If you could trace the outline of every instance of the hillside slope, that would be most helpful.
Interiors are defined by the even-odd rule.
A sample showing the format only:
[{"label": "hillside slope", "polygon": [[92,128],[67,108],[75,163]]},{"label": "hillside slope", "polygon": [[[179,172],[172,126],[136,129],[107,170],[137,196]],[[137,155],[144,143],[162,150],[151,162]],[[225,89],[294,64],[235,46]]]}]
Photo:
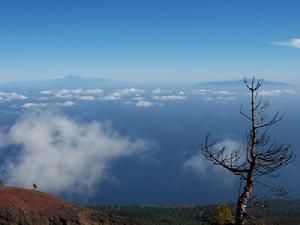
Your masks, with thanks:
[{"label": "hillside slope", "polygon": [[0,187],[0,225],[77,225],[103,225],[101,224],[110,225],[139,225],[124,218],[116,217],[80,207],[50,195],[42,192],[12,187]]}]

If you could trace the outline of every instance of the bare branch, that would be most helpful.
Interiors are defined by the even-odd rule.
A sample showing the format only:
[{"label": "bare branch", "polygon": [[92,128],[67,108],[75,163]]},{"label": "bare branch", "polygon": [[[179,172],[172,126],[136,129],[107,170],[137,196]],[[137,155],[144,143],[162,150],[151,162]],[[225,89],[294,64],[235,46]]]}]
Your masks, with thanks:
[{"label": "bare branch", "polygon": [[240,163],[242,155],[241,154],[239,150],[235,150],[230,153],[231,154],[226,154],[225,150],[226,150],[224,146],[220,149],[214,149],[216,142],[217,141],[213,141],[211,144],[209,141],[209,134],[207,134],[204,145],[202,145],[202,153],[205,157],[207,160],[211,161],[214,165],[218,165],[235,174],[236,175],[240,175],[244,173],[247,173],[248,170],[244,168],[246,164],[246,162],[244,162]]},{"label": "bare branch", "polygon": [[247,211],[247,207],[255,185],[257,183],[268,189],[274,194],[278,196],[285,196],[289,193],[280,186],[273,186],[260,181],[259,179],[265,177],[276,177],[279,175],[278,170],[283,167],[291,163],[295,160],[295,155],[290,149],[290,145],[277,144],[276,139],[271,140],[268,131],[270,127],[278,122],[282,119],[278,112],[270,118],[268,118],[270,105],[268,101],[264,102],[262,98],[259,98],[259,90],[263,84],[263,80],[256,80],[254,76],[251,80],[244,79],[244,83],[250,92],[251,100],[249,114],[243,111],[243,104],[240,109],[240,114],[250,122],[250,129],[246,132],[247,140],[244,155],[240,148],[228,153],[225,148],[226,147],[216,148],[216,141],[212,142],[209,142],[209,135],[206,136],[205,142],[202,146],[202,152],[205,157],[214,164],[222,167],[233,174],[240,176],[240,183],[239,196],[236,209],[236,225],[244,225],[247,218],[255,219],[250,216]]}]

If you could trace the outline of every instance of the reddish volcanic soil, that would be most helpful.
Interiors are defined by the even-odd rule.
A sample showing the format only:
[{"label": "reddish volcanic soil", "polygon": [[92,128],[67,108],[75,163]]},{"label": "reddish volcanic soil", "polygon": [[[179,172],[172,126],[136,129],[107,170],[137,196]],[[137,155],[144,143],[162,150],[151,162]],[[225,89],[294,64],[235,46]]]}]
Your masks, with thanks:
[{"label": "reddish volcanic soil", "polygon": [[0,225],[103,225],[139,225],[126,219],[103,214],[77,206],[60,199],[48,194],[42,192],[12,187],[0,187]]}]

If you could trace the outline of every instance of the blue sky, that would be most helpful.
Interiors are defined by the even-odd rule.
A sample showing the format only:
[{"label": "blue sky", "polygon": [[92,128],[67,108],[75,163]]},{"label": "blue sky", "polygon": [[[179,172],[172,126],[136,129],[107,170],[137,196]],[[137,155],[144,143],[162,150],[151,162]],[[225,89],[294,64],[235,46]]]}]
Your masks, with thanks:
[{"label": "blue sky", "polygon": [[0,81],[56,78],[71,74],[78,74],[84,77],[100,77],[118,80],[139,81],[162,81],[195,82],[213,80],[239,79],[246,75],[254,75],[272,80],[300,83],[300,44],[297,40],[300,36],[299,32],[300,22],[300,1],[253,0],[249,1],[215,0],[202,1],[176,0],[127,0],[95,1],[87,0],[83,1],[51,0],[46,1],[14,0],[0,0]]}]

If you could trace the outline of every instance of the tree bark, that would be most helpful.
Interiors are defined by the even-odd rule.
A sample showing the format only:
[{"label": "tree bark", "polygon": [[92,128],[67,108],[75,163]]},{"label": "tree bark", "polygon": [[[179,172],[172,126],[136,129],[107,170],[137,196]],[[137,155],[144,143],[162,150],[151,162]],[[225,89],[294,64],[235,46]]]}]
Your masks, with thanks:
[{"label": "tree bark", "polygon": [[254,181],[254,173],[253,175],[256,165],[256,129],[257,129],[256,125],[255,104],[255,91],[253,83],[252,82],[251,95],[251,143],[249,155],[250,159],[250,166],[249,171],[247,175],[246,182],[243,192],[240,195],[237,204],[236,215],[236,219],[235,224],[238,225],[244,225],[245,223],[245,217],[247,216],[246,209],[249,201],[250,195],[251,195],[253,191]]},{"label": "tree bark", "polygon": [[251,193],[252,195],[253,189],[253,175],[251,174],[249,174],[247,180],[246,187],[245,185],[244,190],[240,196],[237,203],[236,216],[236,218],[235,225],[243,225],[245,224],[246,210]]}]

